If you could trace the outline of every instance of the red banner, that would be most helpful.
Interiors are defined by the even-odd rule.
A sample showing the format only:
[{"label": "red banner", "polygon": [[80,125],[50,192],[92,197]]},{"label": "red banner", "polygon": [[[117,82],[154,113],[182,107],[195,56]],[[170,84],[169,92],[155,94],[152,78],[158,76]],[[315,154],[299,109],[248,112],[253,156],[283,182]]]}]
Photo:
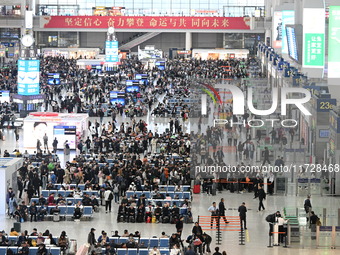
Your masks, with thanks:
[{"label": "red banner", "polygon": [[113,16],[41,16],[41,28],[104,28],[113,27],[119,29],[195,29],[203,29],[226,30],[250,30],[250,17],[176,17],[168,16],[170,17],[138,16],[121,16],[117,17]]}]

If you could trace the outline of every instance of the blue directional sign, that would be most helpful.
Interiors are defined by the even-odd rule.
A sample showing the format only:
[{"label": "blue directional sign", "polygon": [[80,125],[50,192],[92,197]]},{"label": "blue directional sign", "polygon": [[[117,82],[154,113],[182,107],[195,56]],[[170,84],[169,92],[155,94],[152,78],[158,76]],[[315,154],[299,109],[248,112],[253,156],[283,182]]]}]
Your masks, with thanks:
[{"label": "blue directional sign", "polygon": [[106,41],[105,45],[106,57],[106,62],[119,62],[118,51],[118,41]]},{"label": "blue directional sign", "polygon": [[40,72],[39,74],[40,66],[40,61],[38,60],[18,60],[18,94],[21,95],[38,95],[40,92],[39,80]]}]

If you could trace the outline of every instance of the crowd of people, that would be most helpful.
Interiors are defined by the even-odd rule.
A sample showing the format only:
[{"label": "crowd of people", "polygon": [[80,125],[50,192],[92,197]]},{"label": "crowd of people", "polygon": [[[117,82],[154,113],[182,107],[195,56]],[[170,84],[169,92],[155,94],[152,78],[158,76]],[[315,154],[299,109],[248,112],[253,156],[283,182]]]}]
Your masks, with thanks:
[{"label": "crowd of people", "polygon": [[[10,216],[18,220],[43,221],[47,215],[53,214],[60,206],[67,205],[67,198],[82,199],[76,204],[77,212],[74,216],[76,220],[80,218],[82,206],[91,206],[96,210],[104,205],[106,214],[112,212],[112,202],[116,203],[118,208],[117,222],[175,223],[177,232],[169,238],[172,255],[183,245],[181,238],[183,223],[192,223],[191,201],[187,199],[179,199],[172,203],[152,202],[168,198],[160,193],[159,185],[174,185],[180,190],[182,185],[190,185],[193,177],[206,178],[202,183],[203,191],[212,194],[219,190],[227,189],[232,192],[247,190],[254,193],[255,198],[263,199],[262,186],[264,176],[260,173],[242,176],[236,173],[226,176],[203,175],[191,176],[190,166],[200,163],[211,165],[217,163],[222,165],[226,164],[225,151],[222,146],[225,141],[237,155],[238,167],[254,162],[255,142],[247,127],[234,128],[224,127],[203,127],[204,118],[200,117],[197,122],[198,132],[189,132],[187,121],[190,111],[198,107],[183,99],[189,99],[193,94],[192,85],[203,79],[234,79],[243,90],[245,85],[237,82],[239,78],[245,78],[249,76],[247,68],[254,60],[200,60],[196,59],[186,60],[180,59],[168,60],[165,71],[147,67],[135,58],[124,60],[118,71],[111,75],[102,75],[76,66],[76,60],[62,57],[41,57],[41,93],[46,95],[45,103],[41,105],[41,110],[51,110],[57,112],[87,112],[90,118],[86,137],[77,142],[77,155],[63,165],[59,161],[55,150],[49,152],[49,145],[44,151],[39,147],[34,155],[26,153],[21,154],[25,159],[23,166],[18,171],[18,195],[9,189],[7,200]],[[195,224],[192,236],[186,240],[190,244],[186,254],[210,252],[211,237],[206,234]],[[125,91],[125,104],[110,102],[110,91],[124,91],[127,80],[135,80],[135,74],[147,74],[148,82],[139,84],[140,91],[129,93]],[[12,92],[16,92],[16,68],[12,67],[2,74],[4,78],[0,86]],[[106,248],[108,253],[112,252],[112,245],[108,245],[107,234],[104,230],[99,240],[94,239],[94,228],[89,235],[89,242],[93,247],[92,252],[98,248]],[[139,118],[148,114],[156,117],[168,117],[168,127],[162,132],[156,123],[151,123]],[[55,190],[57,185],[61,190],[73,190],[66,196],[53,192],[46,198],[41,194],[41,190]],[[60,73],[61,85],[47,85],[49,73]],[[230,103],[221,105],[217,110],[226,113],[227,119],[234,118]],[[145,195],[126,197],[127,191],[151,191],[151,199],[146,199]],[[14,104],[4,105],[5,111],[18,111]],[[225,179],[229,182],[214,184],[212,179]],[[97,195],[86,195],[83,191],[97,191]],[[226,221],[224,210],[220,209],[220,215]],[[247,113],[242,118],[242,120],[252,117]],[[79,189],[79,184],[84,185],[84,190]],[[264,209],[260,200],[259,210]],[[39,198],[37,202],[32,202],[32,198]],[[49,212],[47,205],[54,208]],[[221,254],[217,248],[215,255]],[[274,178],[268,181],[274,184]],[[187,209],[181,214],[181,208]],[[273,194],[273,188],[268,193]]]}]

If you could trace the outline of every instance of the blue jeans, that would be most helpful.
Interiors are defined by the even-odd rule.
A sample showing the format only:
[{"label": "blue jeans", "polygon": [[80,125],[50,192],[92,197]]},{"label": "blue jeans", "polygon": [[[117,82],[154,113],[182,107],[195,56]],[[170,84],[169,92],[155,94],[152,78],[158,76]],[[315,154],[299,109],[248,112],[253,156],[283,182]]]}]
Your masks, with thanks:
[{"label": "blue jeans", "polygon": [[119,203],[119,193],[114,193],[114,197],[115,203]]}]

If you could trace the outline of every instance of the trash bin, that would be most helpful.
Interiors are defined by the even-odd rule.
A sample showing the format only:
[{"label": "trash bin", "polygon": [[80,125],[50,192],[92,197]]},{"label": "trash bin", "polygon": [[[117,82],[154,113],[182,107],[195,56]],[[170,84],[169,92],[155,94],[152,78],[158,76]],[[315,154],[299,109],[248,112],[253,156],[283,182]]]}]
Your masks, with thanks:
[{"label": "trash bin", "polygon": [[13,227],[14,228],[16,232],[21,232],[21,222],[14,222]]},{"label": "trash bin", "polygon": [[60,220],[60,214],[58,213],[54,213],[53,216],[53,221],[55,222],[59,222]]}]

